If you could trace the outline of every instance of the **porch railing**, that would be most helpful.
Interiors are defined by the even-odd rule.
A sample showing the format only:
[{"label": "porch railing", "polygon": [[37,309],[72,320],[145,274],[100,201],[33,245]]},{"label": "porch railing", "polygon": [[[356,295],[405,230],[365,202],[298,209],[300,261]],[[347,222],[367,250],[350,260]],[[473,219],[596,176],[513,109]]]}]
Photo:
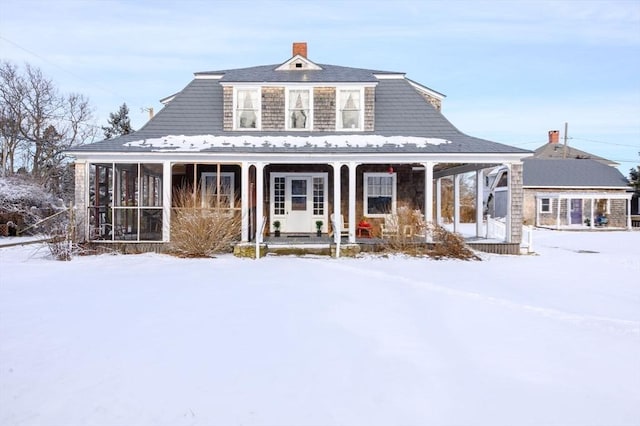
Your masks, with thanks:
[{"label": "porch railing", "polygon": [[[504,241],[506,240],[506,224],[503,222],[487,216],[486,237],[488,239],[496,239]],[[527,253],[533,253],[533,226],[522,226],[522,237],[520,245],[521,249],[525,249]]]}]

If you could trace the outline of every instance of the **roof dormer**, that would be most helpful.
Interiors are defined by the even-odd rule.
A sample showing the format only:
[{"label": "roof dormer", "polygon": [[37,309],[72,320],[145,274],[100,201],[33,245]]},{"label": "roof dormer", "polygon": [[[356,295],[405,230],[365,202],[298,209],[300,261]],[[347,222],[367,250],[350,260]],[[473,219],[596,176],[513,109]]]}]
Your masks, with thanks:
[{"label": "roof dormer", "polygon": [[308,59],[307,56],[307,42],[294,42],[292,50],[293,57],[275,69],[278,71],[295,71],[322,70],[322,68]]}]

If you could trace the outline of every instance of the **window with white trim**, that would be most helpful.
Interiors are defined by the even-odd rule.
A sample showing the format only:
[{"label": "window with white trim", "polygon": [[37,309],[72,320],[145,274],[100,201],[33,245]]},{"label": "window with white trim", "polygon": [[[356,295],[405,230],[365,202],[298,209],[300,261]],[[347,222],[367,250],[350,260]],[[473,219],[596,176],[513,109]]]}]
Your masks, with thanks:
[{"label": "window with white trim", "polygon": [[337,89],[337,116],[336,120],[337,126],[337,130],[363,130],[364,114],[363,105],[364,93],[362,89]]},{"label": "window with white trim", "polygon": [[313,108],[312,103],[313,101],[311,91],[310,89],[287,89],[286,105],[287,111],[286,125],[288,130],[310,130],[312,127],[312,114]]},{"label": "window with white trim", "polygon": [[235,105],[234,111],[235,115],[234,119],[235,129],[260,129],[261,100],[259,88],[236,88],[234,101]]},{"label": "window with white trim", "polygon": [[549,198],[541,198],[540,200],[539,209],[540,213],[547,213],[551,212],[551,199]]},{"label": "window with white trim", "polygon": [[363,198],[364,215],[371,217],[382,217],[395,211],[396,203],[396,173],[364,173]]},{"label": "window with white trim", "polygon": [[[234,173],[230,172],[222,172],[220,175],[220,181],[218,184],[217,173],[213,172],[202,173],[201,180],[201,185],[202,201],[203,207],[214,207],[217,205],[222,208],[233,208],[234,206],[235,195],[234,180]],[[218,194],[218,185],[220,189]]]}]

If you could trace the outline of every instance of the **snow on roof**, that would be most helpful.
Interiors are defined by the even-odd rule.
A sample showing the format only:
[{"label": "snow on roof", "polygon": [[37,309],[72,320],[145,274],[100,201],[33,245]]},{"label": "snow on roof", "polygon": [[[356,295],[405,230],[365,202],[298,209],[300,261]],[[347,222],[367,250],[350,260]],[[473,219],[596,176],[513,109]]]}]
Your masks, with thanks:
[{"label": "snow on roof", "polygon": [[356,148],[391,146],[401,147],[410,145],[418,147],[432,145],[451,144],[449,140],[438,138],[368,135],[341,135],[305,136],[230,136],[198,135],[194,136],[176,135],[169,135],[164,137],[139,140],[128,142],[123,146],[134,147],[151,148],[152,151],[181,151],[196,152],[214,148],[224,148],[237,147],[241,148],[260,147],[306,147],[329,148],[337,147]]}]

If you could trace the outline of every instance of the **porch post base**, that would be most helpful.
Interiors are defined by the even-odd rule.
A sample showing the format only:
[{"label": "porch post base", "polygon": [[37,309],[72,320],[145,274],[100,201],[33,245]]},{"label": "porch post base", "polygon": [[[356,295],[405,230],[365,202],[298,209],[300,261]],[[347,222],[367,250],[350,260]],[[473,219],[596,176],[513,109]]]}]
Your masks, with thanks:
[{"label": "porch post base", "polygon": [[[346,243],[340,245],[340,257],[356,257],[361,251],[360,245],[356,244],[350,244]],[[330,253],[331,257],[336,257],[336,244],[331,244],[330,249]]]},{"label": "porch post base", "polygon": [[[256,258],[256,243],[241,243],[235,245],[233,251],[234,256],[244,258]],[[259,250],[260,258],[264,257],[267,253],[267,244],[260,244]]]}]

